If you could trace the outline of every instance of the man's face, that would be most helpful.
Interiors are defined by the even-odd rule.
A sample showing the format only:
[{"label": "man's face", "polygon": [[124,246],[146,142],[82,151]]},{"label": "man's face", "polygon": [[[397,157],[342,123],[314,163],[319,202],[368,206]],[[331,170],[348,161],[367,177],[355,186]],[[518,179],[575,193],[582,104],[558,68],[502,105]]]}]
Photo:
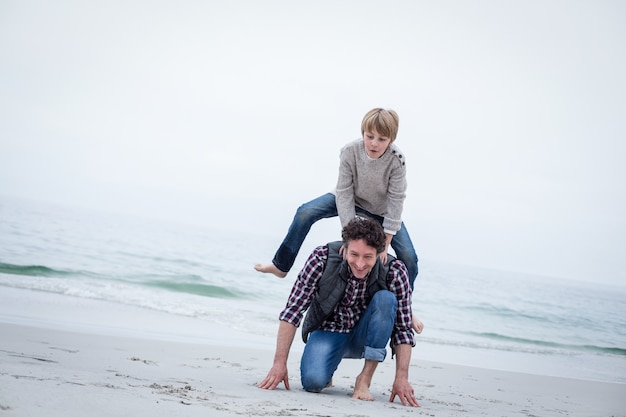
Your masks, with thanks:
[{"label": "man's face", "polygon": [[353,240],[348,242],[347,250],[343,253],[354,276],[359,279],[364,279],[376,263],[377,257],[377,253],[375,248],[368,245],[365,240],[361,239],[357,240]]}]

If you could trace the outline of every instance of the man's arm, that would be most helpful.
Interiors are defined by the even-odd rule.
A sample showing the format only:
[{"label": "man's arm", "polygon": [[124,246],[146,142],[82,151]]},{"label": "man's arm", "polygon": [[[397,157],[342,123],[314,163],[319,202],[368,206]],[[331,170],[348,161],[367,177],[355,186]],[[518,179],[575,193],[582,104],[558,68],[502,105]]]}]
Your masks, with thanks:
[{"label": "man's arm", "polygon": [[410,405],[414,407],[418,407],[420,406],[415,397],[413,389],[408,381],[408,372],[411,356],[412,346],[407,344],[400,344],[395,346],[396,362],[396,373],[389,402],[393,402],[397,395],[404,406]]},{"label": "man's arm", "polygon": [[279,326],[275,356],[273,365],[267,375],[258,385],[259,388],[273,390],[282,382],[284,383],[286,389],[290,390],[287,366],[287,361],[292,343],[296,332],[297,327],[285,321],[281,320]]}]

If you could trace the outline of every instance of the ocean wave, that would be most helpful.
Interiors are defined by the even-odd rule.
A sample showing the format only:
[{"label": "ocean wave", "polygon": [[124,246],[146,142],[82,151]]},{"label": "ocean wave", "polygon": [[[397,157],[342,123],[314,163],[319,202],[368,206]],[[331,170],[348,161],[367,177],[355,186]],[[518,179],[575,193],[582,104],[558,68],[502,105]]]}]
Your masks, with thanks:
[{"label": "ocean wave", "polygon": [[132,259],[134,264],[134,262],[143,260],[153,264],[169,265],[167,266],[175,265],[181,268],[189,269],[196,268],[206,268],[211,266],[203,262],[195,261],[190,259],[179,257],[173,257],[161,256],[153,254],[145,254],[128,251],[118,250],[120,251],[116,251],[116,255],[124,257],[128,259]]},{"label": "ocean wave", "polygon": [[[90,271],[53,268],[42,265],[20,265],[0,263],[0,274],[26,276],[37,278],[65,278],[85,281],[84,278],[89,278],[106,282],[117,282],[134,286],[144,286],[169,291],[207,297],[241,299],[251,299],[256,298],[257,294],[214,284],[207,282],[202,276],[195,274],[156,274],[152,273],[114,274],[101,274]],[[22,288],[29,288],[28,283],[21,281],[18,286]],[[33,284],[33,289],[42,289],[42,283]],[[73,286],[68,281],[65,285]],[[83,282],[83,285],[88,285],[88,282]],[[67,292],[63,290],[58,292]]]},{"label": "ocean wave", "polygon": [[540,340],[509,336],[501,334],[489,332],[485,333],[473,332],[466,332],[469,334],[482,338],[504,342],[509,342],[516,346],[516,349],[523,350],[522,346],[532,346],[531,350],[535,350],[538,348],[547,348],[541,353],[548,353],[548,349],[563,351],[582,351],[591,353],[626,356],[626,349],[617,347],[600,346],[592,345],[581,345],[560,343],[544,340]]},{"label": "ocean wave", "polygon": [[200,283],[178,282],[159,280],[161,281],[152,281],[144,282],[142,285],[178,292],[209,297],[226,298],[247,298],[248,294],[243,293],[243,292],[215,285]]},{"label": "ocean wave", "polygon": [[463,309],[486,314],[492,316],[497,317],[521,319],[525,319],[540,322],[555,321],[553,317],[547,316],[545,311],[542,311],[541,314],[533,314],[529,312],[507,306],[500,306],[482,302],[484,303],[477,303],[473,305],[469,305],[463,306]]},{"label": "ocean wave", "polygon": [[606,347],[589,345],[576,345],[564,344],[542,341],[536,341],[520,338],[511,338],[500,335],[496,337],[492,334],[486,334],[472,333],[473,336],[479,337],[479,339],[471,338],[463,339],[422,336],[425,342],[436,345],[457,347],[481,350],[487,350],[537,355],[574,356],[582,354],[587,354],[596,355],[600,357],[616,357],[620,358],[626,355],[626,350],[621,348]]},{"label": "ocean wave", "polygon": [[0,273],[3,273],[13,275],[20,275],[40,277],[44,277],[48,276],[53,277],[58,277],[74,275],[77,271],[66,270],[60,269],[56,269],[41,265],[19,265],[0,263]]}]

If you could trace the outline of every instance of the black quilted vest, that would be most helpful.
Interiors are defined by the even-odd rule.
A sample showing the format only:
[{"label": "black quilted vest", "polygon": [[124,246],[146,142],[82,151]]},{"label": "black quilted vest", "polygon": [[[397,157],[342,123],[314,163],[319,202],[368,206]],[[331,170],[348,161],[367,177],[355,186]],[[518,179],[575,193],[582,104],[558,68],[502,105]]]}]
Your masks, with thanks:
[{"label": "black quilted vest", "polygon": [[[347,286],[347,280],[349,275],[348,264],[339,253],[339,250],[342,245],[341,241],[328,243],[329,252],[327,261],[322,276],[318,282],[317,289],[302,326],[302,337],[305,344],[309,334],[320,327],[323,322],[331,316],[343,297]],[[367,281],[368,303],[376,292],[380,290],[387,289],[386,279],[389,265],[395,258],[388,254],[388,261],[386,265],[383,265],[378,257],[375,265],[370,272]]]}]

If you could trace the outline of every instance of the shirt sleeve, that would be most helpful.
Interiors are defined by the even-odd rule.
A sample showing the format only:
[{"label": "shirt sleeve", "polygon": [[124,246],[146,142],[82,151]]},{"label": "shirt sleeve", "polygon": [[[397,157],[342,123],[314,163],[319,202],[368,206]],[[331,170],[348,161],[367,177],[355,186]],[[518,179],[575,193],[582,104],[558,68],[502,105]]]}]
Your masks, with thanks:
[{"label": "shirt sleeve", "polygon": [[354,169],[355,163],[352,161],[354,158],[352,149],[346,146],[340,153],[340,162],[339,171],[336,189],[336,204],[341,226],[344,227],[356,216],[354,188],[354,180],[355,174]]},{"label": "shirt sleeve", "polygon": [[293,286],[285,308],[279,315],[279,320],[287,322],[297,327],[299,327],[305,312],[310,307],[317,284],[323,273],[328,257],[328,246],[324,245],[316,248],[309,256],[298,276]]},{"label": "shirt sleeve", "polygon": [[388,184],[387,199],[387,209],[384,220],[383,226],[386,231],[391,231],[393,234],[401,228],[403,207],[406,196],[407,185],[406,174],[406,169],[405,165],[401,163],[394,167],[391,171]]},{"label": "shirt sleeve", "polygon": [[412,292],[408,278],[408,271],[404,263],[398,260],[395,260],[391,262],[387,277],[388,289],[395,294],[398,301],[398,307],[390,342],[392,348],[400,344],[408,344],[415,347],[414,335],[412,329]]}]

